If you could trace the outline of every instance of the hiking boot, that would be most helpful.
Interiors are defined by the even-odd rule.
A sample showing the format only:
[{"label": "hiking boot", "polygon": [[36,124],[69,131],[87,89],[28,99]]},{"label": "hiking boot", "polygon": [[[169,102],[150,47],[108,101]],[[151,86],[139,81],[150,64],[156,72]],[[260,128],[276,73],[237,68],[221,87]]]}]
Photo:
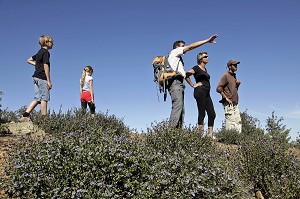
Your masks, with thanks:
[{"label": "hiking boot", "polygon": [[28,117],[21,117],[19,120],[19,122],[30,122],[32,120]]}]

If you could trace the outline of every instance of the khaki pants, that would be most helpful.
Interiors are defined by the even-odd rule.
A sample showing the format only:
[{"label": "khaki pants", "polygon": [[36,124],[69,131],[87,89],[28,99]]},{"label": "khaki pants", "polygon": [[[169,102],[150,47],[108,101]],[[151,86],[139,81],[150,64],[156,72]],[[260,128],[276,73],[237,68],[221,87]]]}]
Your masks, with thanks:
[{"label": "khaki pants", "polygon": [[241,133],[242,129],[242,126],[240,114],[239,110],[238,105],[234,105],[224,104],[225,118],[225,129],[228,130],[235,130],[240,133]]}]

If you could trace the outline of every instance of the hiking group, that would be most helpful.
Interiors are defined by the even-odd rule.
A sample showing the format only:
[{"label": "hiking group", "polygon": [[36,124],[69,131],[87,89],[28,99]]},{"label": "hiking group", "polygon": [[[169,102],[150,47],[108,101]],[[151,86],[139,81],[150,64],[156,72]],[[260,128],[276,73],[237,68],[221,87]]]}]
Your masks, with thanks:
[{"label": "hiking group", "polygon": [[[184,79],[194,90],[194,98],[195,98],[198,110],[198,128],[201,135],[204,135],[204,125],[205,112],[207,113],[208,119],[208,136],[214,139],[213,131],[214,121],[216,117],[213,102],[210,95],[210,91],[211,87],[210,82],[210,76],[207,70],[206,66],[208,63],[208,52],[201,52],[197,54],[197,64],[185,73],[184,63],[182,56],[186,53],[207,43],[216,43],[215,40],[219,35],[214,35],[207,39],[194,42],[186,46],[184,41],[175,41],[173,45],[173,49],[166,58],[167,62],[164,63],[172,68],[172,76],[167,76],[167,72],[163,71],[161,75],[165,77],[162,84],[169,93],[171,97],[172,107],[169,121],[171,125],[177,128],[181,128],[183,125],[185,111],[184,106],[184,92],[185,88]],[[241,119],[238,107],[238,88],[241,82],[236,79],[236,74],[237,66],[240,62],[233,60],[229,60],[227,64],[228,70],[221,78],[216,90],[222,96],[222,100],[220,101],[223,105],[225,113],[225,128],[228,130],[233,129],[240,133],[241,133]],[[190,78],[193,74],[196,84],[192,83]],[[153,68],[157,67],[154,63]]]},{"label": "hiking group", "polygon": [[[176,41],[173,45],[173,49],[165,59],[165,66],[169,66],[169,71],[166,70],[162,75],[166,74],[171,71],[170,76],[163,80],[164,89],[168,91],[171,97],[172,103],[172,108],[169,120],[171,125],[177,128],[182,128],[184,120],[184,92],[185,88],[184,79],[194,90],[194,96],[198,110],[198,127],[201,134],[204,134],[204,125],[205,111],[208,116],[208,135],[214,139],[213,132],[214,121],[216,117],[213,102],[210,95],[210,76],[206,68],[208,61],[208,52],[201,52],[197,54],[197,64],[186,72],[184,66],[184,62],[182,58],[184,54],[205,44],[210,43],[214,43],[218,35],[214,35],[207,39],[198,41],[186,46],[184,41]],[[47,104],[50,99],[50,91],[52,87],[50,76],[50,55],[49,50],[53,48],[54,42],[52,37],[43,34],[39,39],[39,43],[41,48],[38,52],[26,61],[36,68],[32,77],[35,92],[34,99],[28,106],[20,119],[21,122],[30,120],[29,116],[32,110],[40,103],[40,115],[47,115]],[[240,62],[233,60],[229,60],[227,64],[228,70],[221,78],[219,82],[216,91],[222,95],[221,103],[223,104],[225,115],[225,125],[226,129],[234,129],[240,133],[242,128],[241,125],[241,119],[238,106],[238,89],[241,83],[236,77],[237,66]],[[85,66],[80,79],[80,97],[81,107],[84,111],[89,107],[92,117],[95,113],[95,109],[93,83],[93,68],[90,66]],[[192,83],[190,78],[193,74],[196,84]],[[154,63],[152,67],[156,67]]]}]

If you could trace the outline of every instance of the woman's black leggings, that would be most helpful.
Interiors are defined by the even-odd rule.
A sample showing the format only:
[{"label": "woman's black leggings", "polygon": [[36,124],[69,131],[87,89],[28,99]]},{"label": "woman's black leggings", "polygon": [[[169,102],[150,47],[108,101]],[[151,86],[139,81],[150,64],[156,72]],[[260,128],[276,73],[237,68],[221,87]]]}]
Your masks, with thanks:
[{"label": "woman's black leggings", "polygon": [[81,105],[82,109],[86,110],[87,109],[87,105],[88,105],[90,110],[91,114],[95,114],[95,104],[90,102],[88,103],[86,101],[82,101],[84,102],[81,102]]},{"label": "woman's black leggings", "polygon": [[196,99],[198,110],[198,125],[203,125],[205,116],[205,111],[207,112],[208,118],[208,126],[214,126],[214,121],[216,117],[216,115],[213,104],[210,94],[210,90],[208,90],[201,88],[201,85],[200,87],[196,87],[194,90],[194,98]]}]

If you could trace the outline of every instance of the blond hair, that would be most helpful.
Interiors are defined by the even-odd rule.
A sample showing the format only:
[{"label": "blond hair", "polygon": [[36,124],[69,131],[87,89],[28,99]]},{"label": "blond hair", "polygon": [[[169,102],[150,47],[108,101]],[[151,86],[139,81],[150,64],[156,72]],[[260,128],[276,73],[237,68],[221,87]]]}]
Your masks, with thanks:
[{"label": "blond hair", "polygon": [[41,35],[43,36],[40,36],[39,40],[39,44],[42,46],[45,46],[46,43],[50,41],[51,42],[53,43],[53,38],[49,36],[45,35]]},{"label": "blond hair", "polygon": [[91,75],[93,72],[93,68],[90,66],[86,66],[82,72],[81,80],[80,84],[82,88],[83,86],[85,81],[86,73],[87,72],[89,72]]}]

